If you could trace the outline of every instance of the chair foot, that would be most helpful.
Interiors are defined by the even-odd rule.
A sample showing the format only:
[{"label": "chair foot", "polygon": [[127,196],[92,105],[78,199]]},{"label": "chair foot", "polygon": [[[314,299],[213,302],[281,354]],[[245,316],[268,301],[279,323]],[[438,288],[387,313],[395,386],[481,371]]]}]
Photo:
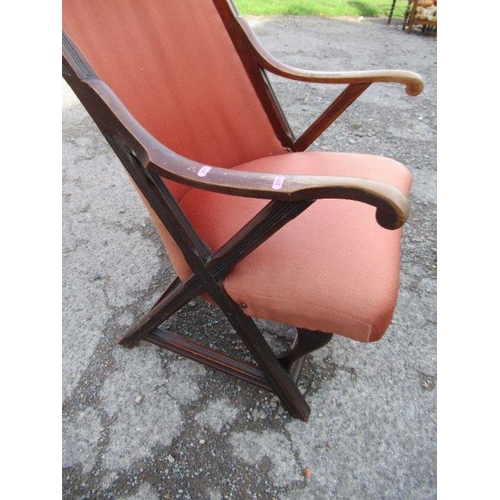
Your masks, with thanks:
[{"label": "chair foot", "polygon": [[326,345],[331,339],[333,335],[324,332],[307,330],[308,329],[297,328],[297,333],[291,348],[290,350],[279,357],[279,360],[283,366],[291,375],[296,382],[300,376],[300,374],[306,356],[312,352]]}]

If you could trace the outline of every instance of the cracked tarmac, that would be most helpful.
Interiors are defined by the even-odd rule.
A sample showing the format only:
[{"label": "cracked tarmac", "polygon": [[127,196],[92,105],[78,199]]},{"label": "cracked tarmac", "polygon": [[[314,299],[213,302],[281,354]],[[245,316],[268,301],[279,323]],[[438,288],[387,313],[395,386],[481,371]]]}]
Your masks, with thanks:
[{"label": "cracked tarmac", "polygon": [[[338,336],[307,360],[300,385],[313,411],[308,424],[291,418],[282,409],[275,396],[146,343],[129,350],[116,344],[127,328],[149,308],[174,275],[158,235],[120,164],[68,87],[63,83],[63,499],[197,499],[430,499],[436,497],[436,85],[436,39],[416,32],[408,35],[393,21],[366,19],[362,22],[322,18],[287,18],[251,18],[256,33],[272,54],[295,67],[328,70],[373,69],[410,69],[423,75],[426,86],[422,95],[410,98],[399,84],[374,84],[310,149],[370,153],[393,157],[408,166],[414,176],[410,216],[404,231],[400,297],[392,325],[379,343],[362,344]],[[168,321],[169,328],[246,359],[246,352],[225,319],[207,303],[197,299]],[[317,116],[338,90],[332,87],[297,83],[271,78],[294,130],[300,131]],[[292,328],[263,321],[257,322],[274,349],[284,349],[293,336]]]}]

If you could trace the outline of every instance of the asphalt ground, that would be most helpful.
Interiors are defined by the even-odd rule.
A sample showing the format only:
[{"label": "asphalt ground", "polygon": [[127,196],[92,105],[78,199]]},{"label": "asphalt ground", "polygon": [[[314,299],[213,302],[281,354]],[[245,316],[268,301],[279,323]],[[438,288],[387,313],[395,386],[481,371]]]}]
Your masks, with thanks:
[{"label": "asphalt ground", "polygon": [[[403,85],[374,84],[310,149],[370,153],[392,157],[405,164],[413,174],[410,217],[404,230],[400,294],[393,322],[382,341],[368,345],[337,337],[307,360],[301,386],[313,411],[308,424],[294,419],[284,413],[274,396],[144,342],[131,351],[116,344],[128,327],[150,307],[173,274],[158,234],[117,159],[67,85],[62,85],[63,133],[63,402],[62,483],[64,499],[431,499],[437,495],[437,367],[436,354],[437,150],[437,42],[434,36],[403,32],[397,21],[388,26],[385,20],[343,20],[320,18],[257,18],[251,20],[257,35],[274,56],[294,66],[320,70],[409,69],[423,76],[426,88],[417,98],[406,95]],[[197,299],[168,322],[171,329],[245,355],[225,319],[209,305]],[[273,78],[277,94],[295,130],[303,130],[340,90],[329,86],[310,85]],[[293,334],[292,329],[263,321],[259,323],[273,347],[285,346]]]}]

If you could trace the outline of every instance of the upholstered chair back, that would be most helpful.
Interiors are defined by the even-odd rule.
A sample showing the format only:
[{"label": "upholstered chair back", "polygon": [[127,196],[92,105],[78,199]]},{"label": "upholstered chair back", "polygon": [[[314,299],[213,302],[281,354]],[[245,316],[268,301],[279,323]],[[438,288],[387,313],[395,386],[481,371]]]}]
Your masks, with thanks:
[{"label": "upholstered chair back", "polygon": [[[287,152],[277,138],[236,50],[211,0],[149,0],[145,2],[134,0],[63,0],[63,28],[72,40],[76,43],[99,77],[109,85],[133,115],[154,137],[176,153],[199,162],[222,167],[230,167],[259,158]],[[187,188],[170,182],[174,195],[179,199],[185,194]]]}]

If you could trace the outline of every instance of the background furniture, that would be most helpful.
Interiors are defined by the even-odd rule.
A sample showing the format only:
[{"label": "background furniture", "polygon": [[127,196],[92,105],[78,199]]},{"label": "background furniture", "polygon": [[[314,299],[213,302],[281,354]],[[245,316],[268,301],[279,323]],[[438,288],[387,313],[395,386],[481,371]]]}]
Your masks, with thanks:
[{"label": "background furniture", "polygon": [[405,19],[405,24],[407,24],[407,32],[411,33],[414,26],[419,25],[423,27],[424,33],[428,28],[437,29],[437,0],[412,0],[414,1],[409,3],[409,13],[407,21]]}]

